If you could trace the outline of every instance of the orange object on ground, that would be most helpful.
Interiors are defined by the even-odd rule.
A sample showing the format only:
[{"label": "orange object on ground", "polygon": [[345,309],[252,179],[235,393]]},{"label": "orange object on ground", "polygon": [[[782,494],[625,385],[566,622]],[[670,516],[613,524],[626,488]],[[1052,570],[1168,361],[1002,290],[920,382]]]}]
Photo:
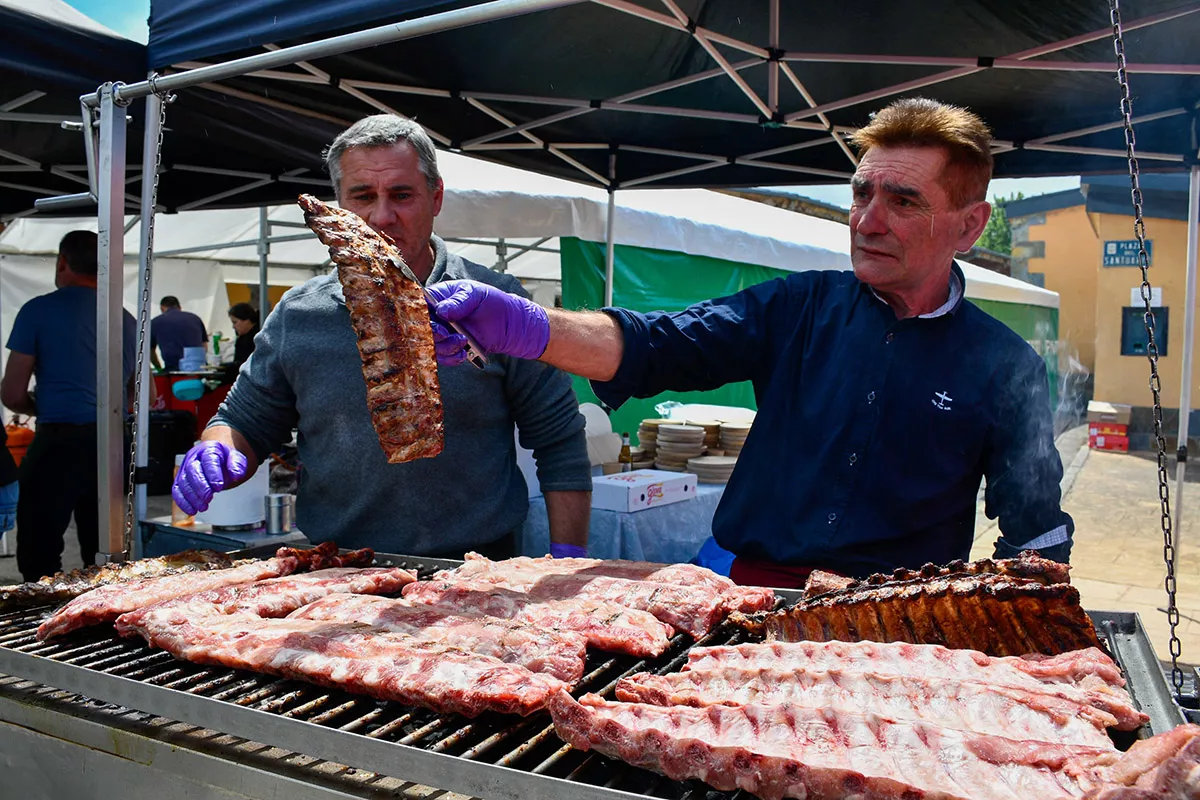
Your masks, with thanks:
[{"label": "orange object on ground", "polygon": [[33,441],[34,433],[19,417],[14,417],[13,421],[5,426],[7,441],[7,446],[17,466],[20,465],[29,445]]}]

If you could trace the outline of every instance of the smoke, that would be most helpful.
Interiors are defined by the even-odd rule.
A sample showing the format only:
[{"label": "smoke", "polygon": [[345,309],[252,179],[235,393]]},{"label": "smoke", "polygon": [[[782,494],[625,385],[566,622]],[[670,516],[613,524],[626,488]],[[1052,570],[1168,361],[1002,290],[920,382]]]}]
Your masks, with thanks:
[{"label": "smoke", "polygon": [[1094,386],[1092,373],[1078,360],[1078,351],[1067,342],[1061,340],[1055,343],[1059,351],[1059,370],[1057,388],[1057,404],[1054,415],[1056,436],[1064,430],[1085,423],[1087,414],[1087,405],[1092,396]]}]

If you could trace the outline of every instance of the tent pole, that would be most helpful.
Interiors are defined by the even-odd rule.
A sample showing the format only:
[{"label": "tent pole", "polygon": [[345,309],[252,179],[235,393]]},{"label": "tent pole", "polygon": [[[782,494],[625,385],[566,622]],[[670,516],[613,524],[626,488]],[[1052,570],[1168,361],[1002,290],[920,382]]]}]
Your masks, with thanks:
[{"label": "tent pole", "polygon": [[1193,164],[1190,169],[1187,241],[1187,259],[1185,301],[1185,319],[1181,376],[1181,397],[1179,407],[1179,423],[1177,441],[1177,459],[1173,526],[1176,558],[1180,558],[1182,533],[1182,495],[1184,490],[1191,404],[1196,297],[1198,241],[1200,234],[1200,165]]},{"label": "tent pole", "polygon": [[123,479],[125,386],[123,379],[123,333],[124,219],[126,161],[126,110],[115,103],[113,84],[107,83],[100,88],[100,138],[98,158],[98,253],[96,341],[97,363],[97,439],[99,519],[101,535],[97,560],[101,564],[128,558],[128,543],[124,541],[124,492]]},{"label": "tent pole", "polygon": [[259,209],[259,238],[257,247],[259,266],[259,304],[260,324],[264,323],[269,312],[270,308],[268,292],[268,258],[270,251],[270,223],[268,217],[268,208],[262,205]]},{"label": "tent pole", "polygon": [[[139,308],[138,319],[149,320],[151,309],[153,240],[152,235],[156,210],[155,206],[162,100],[158,95],[150,94],[146,99],[141,190],[141,216],[138,285]],[[137,398],[137,468],[148,466],[150,391],[152,378],[150,337],[144,334],[139,341],[141,370],[139,394]],[[131,551],[133,558],[141,557],[140,523],[145,519],[147,507],[147,488],[145,483],[139,482],[135,486],[134,530],[132,534]]]},{"label": "tent pole", "polygon": [[615,261],[615,244],[614,235],[616,182],[615,178],[616,164],[616,152],[612,151],[609,158],[609,178],[606,226],[605,279],[604,304],[607,308],[613,305]]}]

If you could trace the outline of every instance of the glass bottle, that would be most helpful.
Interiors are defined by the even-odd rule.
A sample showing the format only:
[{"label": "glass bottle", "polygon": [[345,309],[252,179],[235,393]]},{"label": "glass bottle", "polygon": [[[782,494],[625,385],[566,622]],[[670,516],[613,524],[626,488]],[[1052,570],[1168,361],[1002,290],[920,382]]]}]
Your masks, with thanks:
[{"label": "glass bottle", "polygon": [[618,459],[621,472],[628,472],[632,471],[632,464],[633,462],[630,441],[630,434],[626,432],[622,434],[622,444]]}]

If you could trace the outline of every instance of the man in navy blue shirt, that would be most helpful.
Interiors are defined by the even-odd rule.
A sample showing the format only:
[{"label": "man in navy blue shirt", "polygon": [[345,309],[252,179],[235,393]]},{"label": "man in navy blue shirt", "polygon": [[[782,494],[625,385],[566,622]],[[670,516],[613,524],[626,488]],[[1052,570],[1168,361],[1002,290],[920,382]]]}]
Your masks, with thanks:
[{"label": "man in navy blue shirt", "polygon": [[[93,565],[98,548],[98,519],[96,390],[97,234],[81,230],[67,233],[61,241],[56,263],[55,292],[33,298],[17,314],[7,345],[11,350],[0,387],[0,401],[13,412],[37,417],[35,435],[20,466],[17,518],[17,561],[24,580],[32,581],[60,570],[64,535],[73,513],[84,566]],[[123,376],[131,401],[136,350],[136,321],[126,310],[123,314]],[[36,378],[36,395],[30,391],[30,378]]]},{"label": "man in navy blue shirt", "polygon": [[[151,354],[152,364],[156,367],[163,367],[169,371],[177,370],[186,347],[202,347],[206,344],[207,333],[204,323],[198,315],[183,310],[178,299],[173,296],[164,296],[160,302],[160,315],[151,320],[150,330],[151,336]],[[162,362],[159,361],[155,348],[162,352]]]},{"label": "man in navy blue shirt", "polygon": [[615,307],[592,313],[550,310],[470,281],[434,286],[434,338],[442,363],[461,362],[464,340],[437,320],[456,321],[487,351],[538,359],[591,379],[597,395],[611,406],[666,390],[705,390],[748,379],[754,387],[759,412],[712,523],[716,541],[737,556],[730,574],[737,582],[799,587],[814,567],[854,576],[968,557],[973,540],[977,491],[986,476],[986,513],[1000,522],[994,555],[1008,558],[1027,548],[1064,563],[1069,557],[1074,522],[1060,508],[1061,459],[1055,447],[1045,362],[1011,330],[964,299],[964,276],[952,258],[975,243],[991,213],[985,195],[992,171],[991,134],[980,118],[965,110],[922,99],[905,99],[885,108],[853,136],[861,156],[854,178],[850,226],[853,272],[803,271],[676,312],[643,314]]}]

